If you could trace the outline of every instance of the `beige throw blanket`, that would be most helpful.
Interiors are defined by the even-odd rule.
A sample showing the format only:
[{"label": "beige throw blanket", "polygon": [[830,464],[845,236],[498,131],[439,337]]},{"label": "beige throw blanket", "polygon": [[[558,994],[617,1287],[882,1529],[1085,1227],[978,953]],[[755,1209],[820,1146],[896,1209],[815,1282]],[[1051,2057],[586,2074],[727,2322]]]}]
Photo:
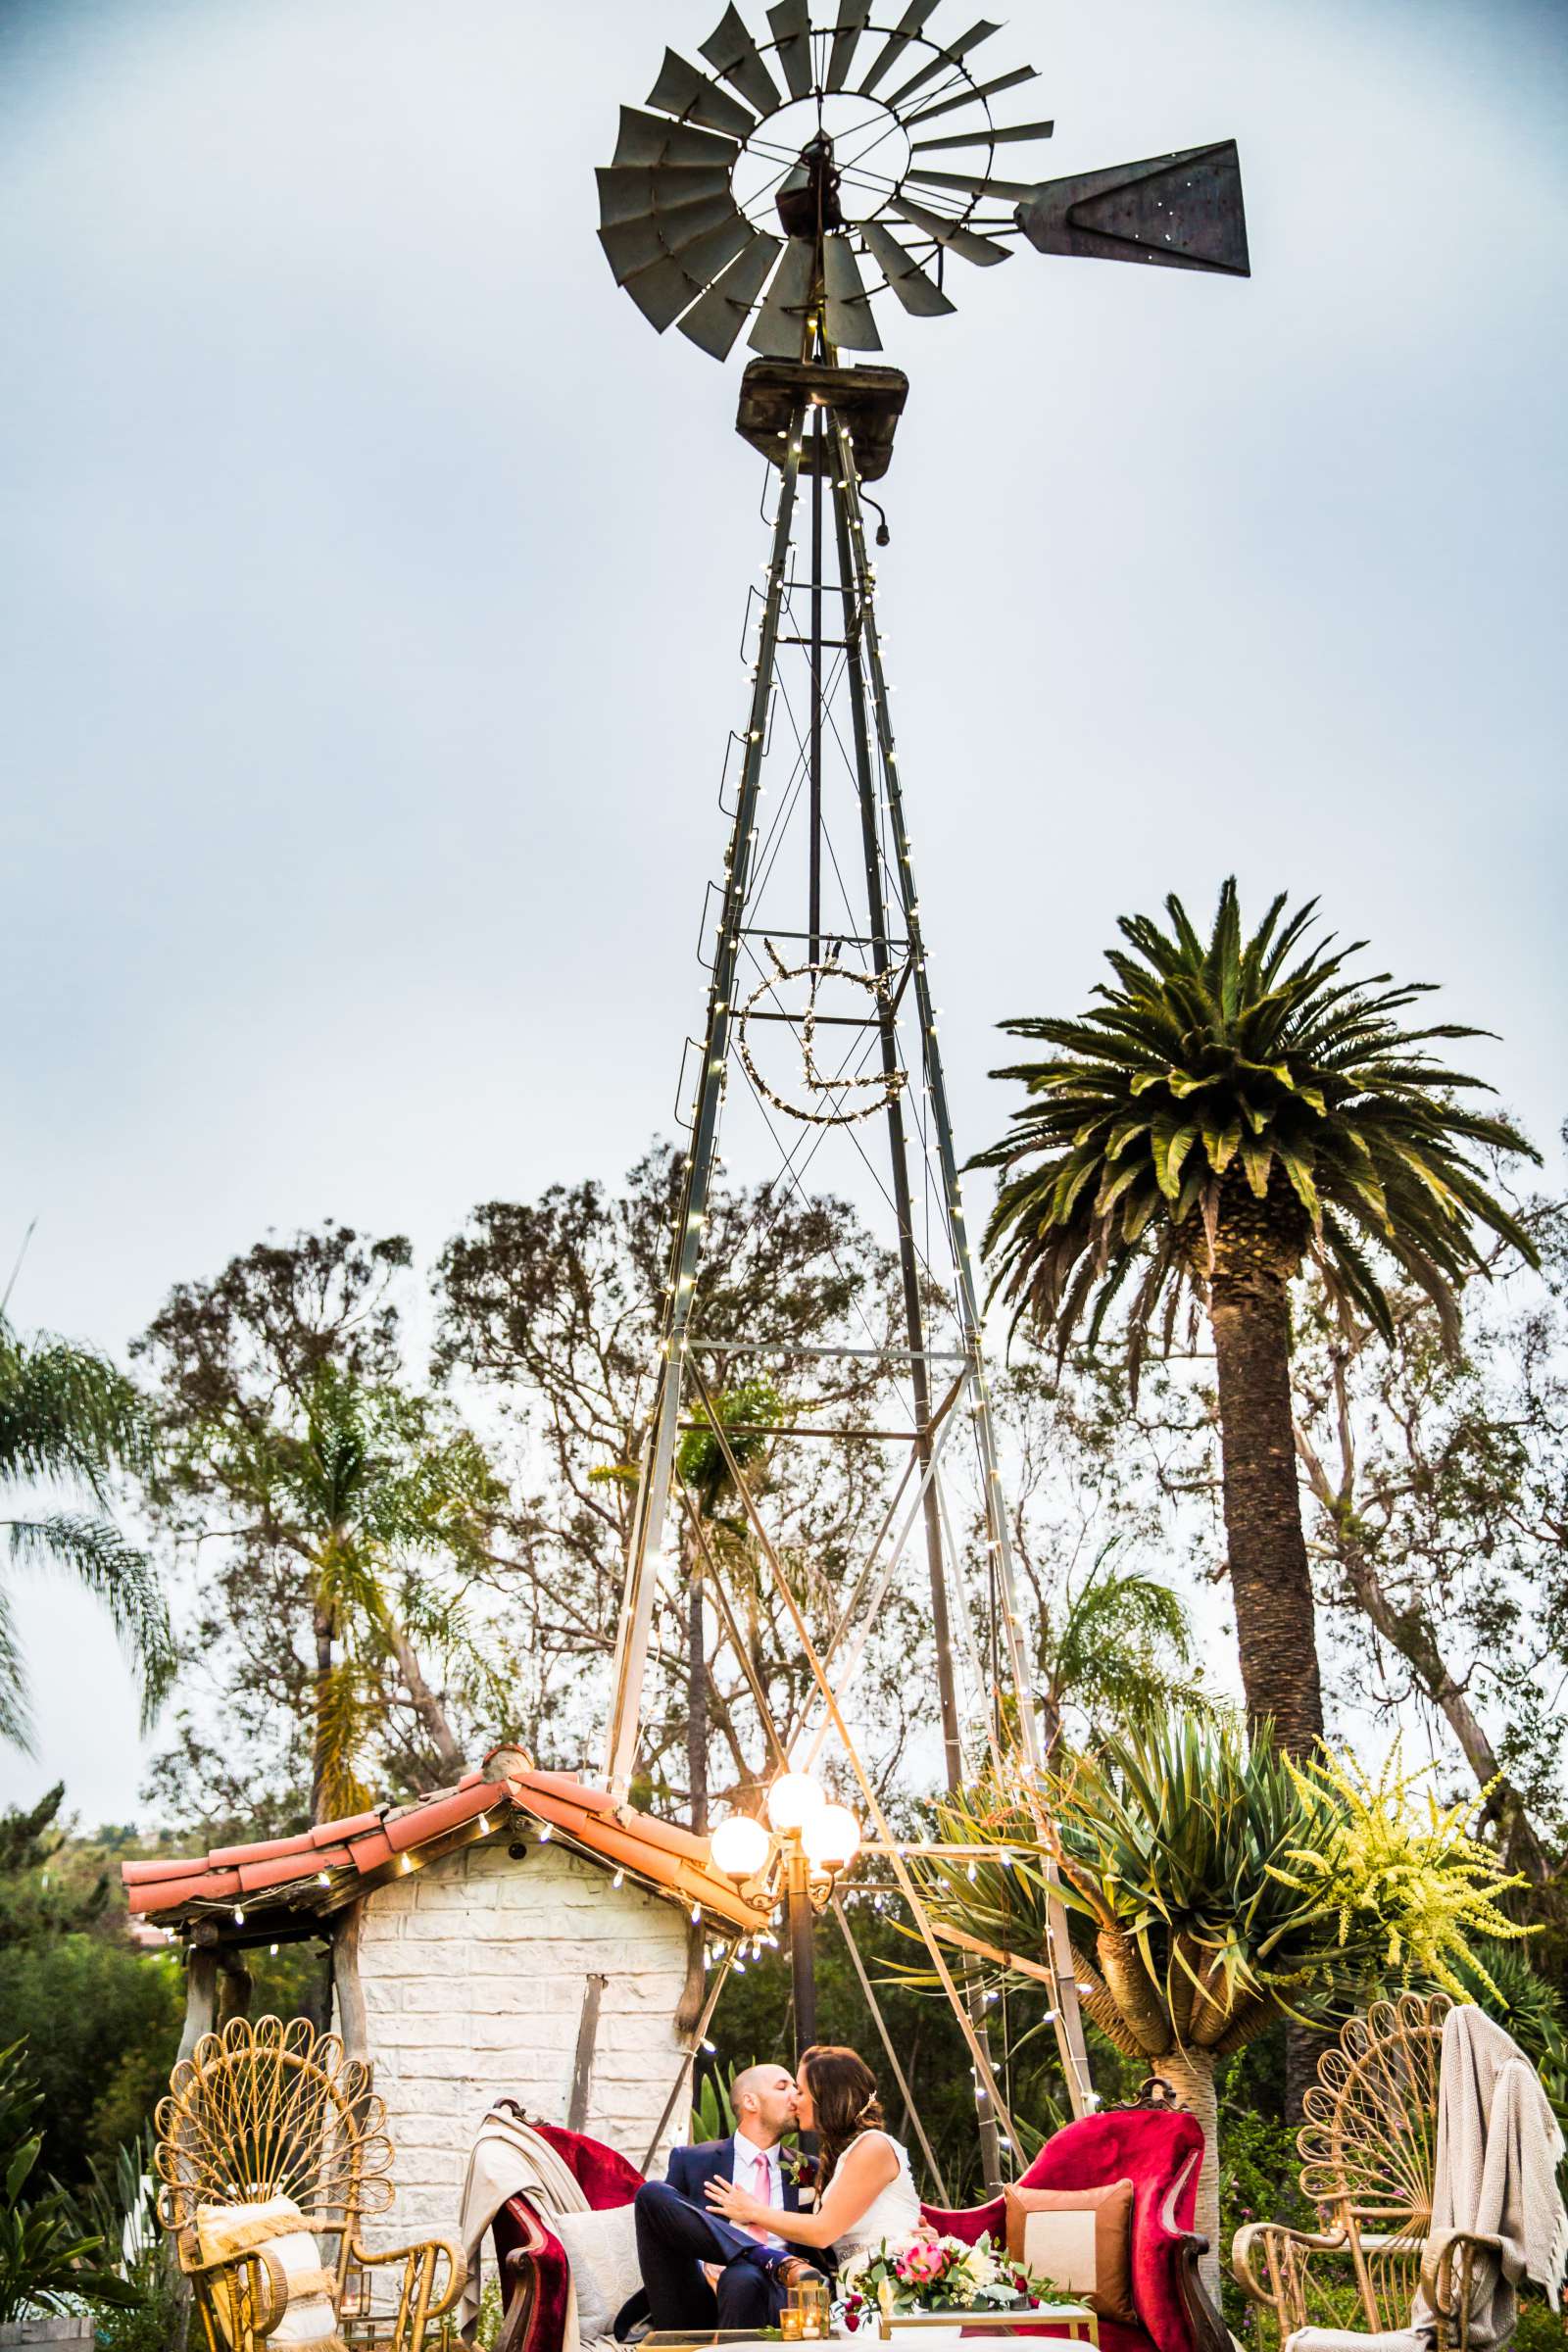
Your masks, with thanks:
[{"label": "beige throw blanket", "polygon": [[[590,2211],[588,2198],[567,2165],[540,2133],[502,2110],[492,2109],[485,2117],[470,2154],[461,2207],[460,2235],[468,2266],[467,2281],[459,2310],[460,2331],[469,2338],[478,2316],[481,2291],[480,2267],[484,2241],[498,2211],[513,2196],[522,2194],[545,2213],[573,2213]],[[562,2352],[582,2352],[575,2290],[568,2274],[568,2295]]]},{"label": "beige throw blanket", "polygon": [[[1469,2341],[1473,2352],[1505,2343],[1517,2323],[1517,2285],[1527,2278],[1544,2288],[1556,2311],[1568,2251],[1568,2217],[1554,2178],[1565,2142],[1538,2075],[1510,2036],[1478,2008],[1464,2005],[1448,2012],[1443,2031],[1433,2209],[1428,2247],[1429,2264],[1455,2233],[1477,2236],[1493,2250],[1478,2256],[1472,2281]],[[1434,2314],[1419,2292],[1411,2319],[1417,2328],[1431,2334]]]}]

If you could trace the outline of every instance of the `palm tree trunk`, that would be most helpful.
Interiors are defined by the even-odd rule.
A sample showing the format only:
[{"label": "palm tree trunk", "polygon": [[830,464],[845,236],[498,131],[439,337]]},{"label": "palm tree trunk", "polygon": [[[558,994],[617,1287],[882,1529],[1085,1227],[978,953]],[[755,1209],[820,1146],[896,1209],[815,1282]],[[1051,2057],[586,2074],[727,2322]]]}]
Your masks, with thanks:
[{"label": "palm tree trunk", "polygon": [[1203,2152],[1198,2182],[1195,2227],[1208,2241],[1208,2251],[1200,2258],[1200,2272],[1205,2288],[1217,2309],[1220,2298],[1221,2275],[1220,2222],[1218,2192],[1218,2117],[1214,2082],[1215,2060],[1211,2051],[1190,2048],[1169,2053],[1160,2059],[1157,2071],[1171,2083],[1180,2104],[1194,2114],[1203,2133]]},{"label": "palm tree trunk", "polygon": [[318,1827],[328,1816],[326,1797],[329,1769],[327,1716],[333,1669],[335,1623],[333,1612],[318,1603],[315,1606],[313,1626],[316,1659],[313,1686],[314,1708],[312,1792],[312,1824]]},{"label": "palm tree trunk", "polygon": [[1271,1719],[1280,1747],[1296,1755],[1309,1751],[1323,1730],[1322,1693],[1315,1643],[1313,1599],[1300,1509],[1290,1384],[1289,1298],[1277,1254],[1244,1229],[1241,1234],[1222,1235],[1210,1287],[1210,1316],[1217,1360],[1225,1520],[1241,1667],[1250,1722],[1254,1728]]}]

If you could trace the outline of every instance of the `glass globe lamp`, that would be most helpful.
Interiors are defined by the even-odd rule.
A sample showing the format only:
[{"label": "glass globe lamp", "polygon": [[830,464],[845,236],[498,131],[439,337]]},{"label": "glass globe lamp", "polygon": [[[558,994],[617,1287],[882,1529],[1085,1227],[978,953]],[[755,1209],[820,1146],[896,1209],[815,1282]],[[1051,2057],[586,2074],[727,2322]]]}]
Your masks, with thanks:
[{"label": "glass globe lamp", "polygon": [[858,1852],[861,1840],[858,1822],[849,1808],[835,1804],[825,1804],[803,1826],[803,1843],[808,1860],[814,1870],[836,1874],[849,1868]]},{"label": "glass globe lamp", "polygon": [[818,1784],[808,1773],[786,1772],[776,1780],[767,1792],[766,1807],[768,1822],[775,1831],[783,1835],[804,1830],[806,1824],[825,1807],[826,1798]]},{"label": "glass globe lamp", "polygon": [[771,1850],[771,1840],[763,1823],[747,1814],[735,1814],[720,1822],[711,1833],[710,1847],[713,1868],[737,1882],[755,1877],[765,1867]]}]

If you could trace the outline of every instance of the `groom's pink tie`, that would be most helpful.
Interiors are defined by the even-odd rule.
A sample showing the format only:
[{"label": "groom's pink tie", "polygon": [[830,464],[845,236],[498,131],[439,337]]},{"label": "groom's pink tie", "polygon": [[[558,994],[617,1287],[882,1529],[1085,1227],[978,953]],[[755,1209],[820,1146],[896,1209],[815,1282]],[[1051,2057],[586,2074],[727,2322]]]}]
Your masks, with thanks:
[{"label": "groom's pink tie", "polygon": [[[760,2202],[771,2206],[771,2182],[769,2162],[766,2153],[760,2153],[755,2158],[755,2181],[753,2193]],[[765,2241],[770,2233],[763,2226],[756,2225],[751,2232],[760,2241]]]}]

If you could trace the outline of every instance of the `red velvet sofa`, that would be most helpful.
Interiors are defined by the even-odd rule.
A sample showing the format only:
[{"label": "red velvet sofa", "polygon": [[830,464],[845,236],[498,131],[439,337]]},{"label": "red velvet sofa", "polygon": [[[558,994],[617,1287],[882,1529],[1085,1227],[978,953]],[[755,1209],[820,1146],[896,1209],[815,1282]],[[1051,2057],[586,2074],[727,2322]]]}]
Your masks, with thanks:
[{"label": "red velvet sofa", "polygon": [[[1197,2263],[1207,2242],[1192,2230],[1202,2142],[1195,2118],[1171,2109],[1126,2109],[1087,2116],[1054,2134],[1021,2177],[1021,2185],[1055,2189],[1087,2187],[1130,2178],[1135,2187],[1131,2244],[1133,2299],[1141,2324],[1137,2328],[1105,2319],[1099,2328],[1102,2352],[1229,2352],[1230,2338],[1199,2278]],[[506,2322],[496,2352],[561,2352],[567,2278],[565,2250],[528,2200],[516,2196],[500,2210],[494,2226],[495,2250],[506,2303]],[[564,2128],[534,2126],[562,2156],[597,2210],[630,2202],[643,2179],[634,2166],[604,2144]],[[938,2230],[973,2241],[989,2230],[1000,2242],[1004,2230],[1004,2204],[1000,2198],[984,2206],[951,2211],[926,2205],[925,2217]],[[1044,2327],[1026,2332],[1044,2336],[1060,2332]]]}]

